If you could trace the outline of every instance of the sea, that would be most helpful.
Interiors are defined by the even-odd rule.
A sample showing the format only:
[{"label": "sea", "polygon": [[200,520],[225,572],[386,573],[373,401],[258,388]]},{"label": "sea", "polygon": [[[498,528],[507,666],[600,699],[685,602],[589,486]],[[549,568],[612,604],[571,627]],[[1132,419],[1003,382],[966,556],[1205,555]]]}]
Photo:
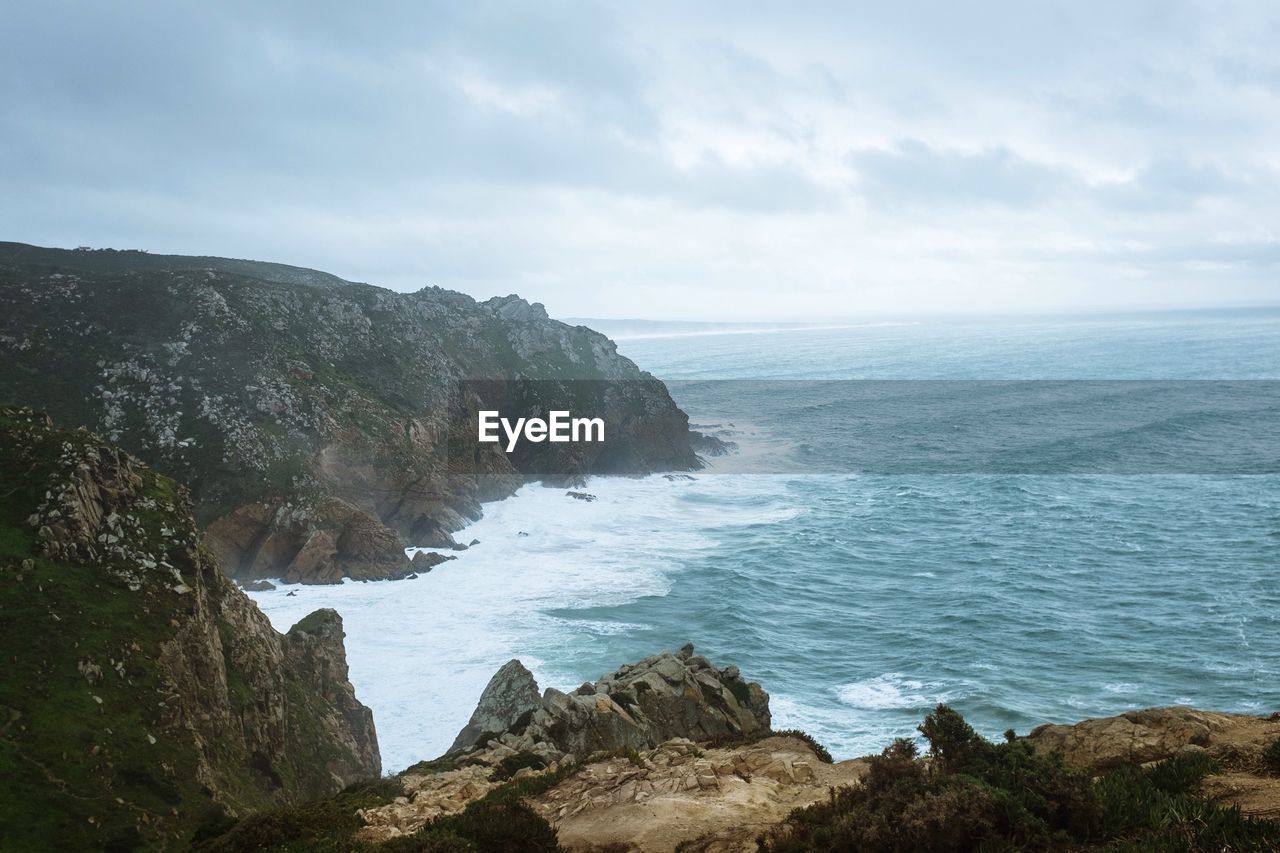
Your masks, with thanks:
[{"label": "sea", "polygon": [[936,703],[949,703],[986,736],[1173,703],[1261,715],[1280,707],[1280,308],[1040,317],[945,318],[796,327],[717,327],[707,332],[612,329],[621,352],[664,381],[696,427],[737,447],[688,477],[592,478],[583,488],[595,501],[568,499],[564,489],[528,484],[459,535],[480,543],[415,580],[280,587],[251,595],[280,631],[318,607],[334,607],[344,618],[351,679],[361,700],[372,708],[387,772],[442,754],[467,719],[491,674],[510,658],[523,660],[543,686],[569,690],[627,663],[689,642],[719,666],[734,664],[769,692],[775,728],[803,728],[841,759],[878,752],[896,737],[909,737]]}]

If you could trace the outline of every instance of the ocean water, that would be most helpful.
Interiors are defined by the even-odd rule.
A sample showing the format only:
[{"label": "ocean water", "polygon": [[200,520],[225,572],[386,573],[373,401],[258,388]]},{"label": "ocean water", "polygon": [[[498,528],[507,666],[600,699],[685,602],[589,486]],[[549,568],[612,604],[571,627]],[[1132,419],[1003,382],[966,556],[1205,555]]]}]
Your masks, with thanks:
[{"label": "ocean water", "polygon": [[[1128,316],[940,321],[733,334],[653,336],[620,340],[621,351],[665,381],[694,421],[739,443],[740,450],[690,478],[592,479],[593,503],[567,499],[561,490],[529,485],[466,531],[482,543],[417,580],[278,589],[253,596],[280,630],[317,607],[334,606],[345,618],[352,682],[374,713],[388,771],[447,749],[493,671],[513,656],[528,664],[543,685],[570,689],[626,662],[691,641],[716,663],[735,664],[770,691],[776,726],[808,729],[842,758],[880,750],[892,737],[909,736],[932,704],[950,702],[986,734],[1176,702],[1259,714],[1280,708],[1280,476],[1239,465],[1178,467],[1201,446],[1239,448],[1236,461],[1258,459],[1258,470],[1275,472],[1276,384],[1280,376],[1280,311],[1239,311]],[[1180,440],[1166,462],[1125,467],[1109,452],[1057,474],[1065,445],[1078,457],[1089,444],[1031,441],[1009,457],[968,451],[986,427],[942,435],[937,443],[969,452],[964,464],[937,474],[929,461],[904,467],[850,462],[838,453],[860,435],[832,436],[841,389],[869,387],[851,380],[892,380],[918,400],[903,418],[862,428],[955,431],[956,409],[943,418],[919,417],[945,396],[975,400],[975,412],[1023,411],[1027,389],[1058,388],[1053,383],[966,386],[978,380],[1255,380],[1231,385],[1231,430],[1215,431],[1213,418],[1139,418],[1121,431],[1132,447]],[[1100,385],[1071,384],[1071,394],[1093,400]],[[869,458],[884,460],[887,440]]]}]

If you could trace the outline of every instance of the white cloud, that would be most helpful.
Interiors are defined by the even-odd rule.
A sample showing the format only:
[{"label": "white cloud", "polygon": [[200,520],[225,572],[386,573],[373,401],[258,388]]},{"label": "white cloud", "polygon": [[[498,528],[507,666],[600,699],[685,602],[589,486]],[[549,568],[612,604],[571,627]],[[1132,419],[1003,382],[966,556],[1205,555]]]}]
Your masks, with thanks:
[{"label": "white cloud", "polygon": [[852,317],[871,312],[1277,302],[1279,221],[1280,13],[1268,2],[791,4],[755,3],[560,4],[523,7],[495,3],[291,4],[232,3],[197,7],[138,0],[130,4],[32,4],[11,11],[0,40],[0,237],[49,244],[102,245],[280,260],[403,289],[438,283],[480,296],[517,291],[563,315],[759,318]]}]

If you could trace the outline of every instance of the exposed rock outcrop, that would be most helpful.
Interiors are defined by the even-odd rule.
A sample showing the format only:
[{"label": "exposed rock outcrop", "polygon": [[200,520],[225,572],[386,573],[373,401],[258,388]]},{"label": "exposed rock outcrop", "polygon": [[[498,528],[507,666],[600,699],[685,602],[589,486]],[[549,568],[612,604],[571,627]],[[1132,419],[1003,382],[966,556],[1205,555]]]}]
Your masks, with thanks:
[{"label": "exposed rock outcrop", "polygon": [[1027,737],[1037,749],[1060,753],[1068,765],[1095,772],[1126,764],[1140,764],[1165,759],[1184,751],[1204,751],[1232,762],[1260,753],[1263,747],[1280,737],[1280,719],[1202,711],[1186,707],[1176,706],[1127,712],[1118,716],[1086,720],[1072,725],[1049,724],[1036,727]]},{"label": "exposed rock outcrop", "polygon": [[[407,295],[278,264],[107,251],[72,252],[0,242],[0,398],[47,410],[62,424],[87,426],[191,487],[206,539],[228,573],[241,580],[271,577],[313,582],[407,576],[404,547],[453,548],[453,534],[481,513],[481,502],[507,497],[529,478],[573,485],[589,474],[633,474],[696,468],[686,417],[673,403],[664,385],[623,357],[603,334],[551,320],[541,306],[510,295],[479,303],[466,296],[432,287]],[[477,413],[481,408],[516,417],[562,410],[605,421],[604,443],[523,443],[512,453],[477,439]]]},{"label": "exposed rock outcrop", "polygon": [[679,845],[690,851],[754,851],[759,833],[781,821],[792,811],[825,799],[833,787],[856,785],[869,769],[865,758],[833,764],[824,763],[803,740],[784,736],[767,738],[745,746],[703,749],[686,740],[672,740],[640,756],[638,765],[625,757],[590,764],[552,789],[530,800],[535,810],[555,826],[561,843],[568,851],[605,849],[610,845],[633,851],[671,851]]},{"label": "exposed rock outcrop", "polygon": [[0,704],[10,720],[0,740],[7,768],[0,795],[8,804],[23,803],[30,819],[19,827],[5,827],[0,846],[18,850],[55,840],[64,849],[183,848],[200,822],[219,808],[234,813],[279,803],[332,795],[350,783],[380,775],[380,761],[373,721],[348,681],[341,620],[334,611],[317,611],[282,637],[250,600],[225,577],[200,541],[185,491],[126,453],[84,431],[57,430],[43,414],[0,407],[0,478],[7,492],[0,514],[0,645],[8,674],[0,682]]},{"label": "exposed rock outcrop", "polygon": [[695,452],[703,456],[712,457],[724,456],[736,451],[739,447],[736,442],[724,440],[716,436],[695,430],[690,430],[690,443]]},{"label": "exposed rock outcrop", "polygon": [[520,701],[505,704],[504,710],[520,714],[511,725],[485,742],[468,744],[470,723],[455,742],[455,751],[476,748],[489,751],[494,761],[523,750],[553,761],[569,756],[584,757],[594,752],[633,748],[650,749],[674,737],[700,741],[747,736],[769,730],[771,720],[767,694],[758,683],[743,681],[737,667],[717,668],[687,645],[675,653],[666,652],[623,667],[592,684],[585,684],[568,694],[549,687],[535,705],[532,697],[537,690],[512,669],[505,678],[494,677],[505,695],[519,694]]},{"label": "exposed rock outcrop", "polygon": [[539,706],[541,698],[536,680],[520,661],[513,659],[498,670],[485,688],[477,705],[467,724],[459,733],[449,751],[454,752],[472,748],[487,733],[491,736],[507,731],[524,715],[531,712]]},{"label": "exposed rock outcrop", "polygon": [[[760,831],[782,820],[792,810],[825,799],[832,786],[856,784],[868,767],[863,759],[833,765],[822,762],[804,740],[779,735],[739,746],[704,749],[685,739],[674,739],[629,757],[611,756],[583,762],[561,782],[528,800],[535,811],[557,828],[561,844],[568,850],[594,850],[617,844],[618,849],[668,852],[680,843],[702,838],[691,850],[755,850],[754,840]],[[435,773],[406,773],[402,778],[406,796],[400,801],[359,813],[367,826],[357,834],[362,840],[381,841],[413,833],[438,816],[455,814],[502,783],[488,766],[481,764]],[[524,769],[516,777],[536,772]]]}]

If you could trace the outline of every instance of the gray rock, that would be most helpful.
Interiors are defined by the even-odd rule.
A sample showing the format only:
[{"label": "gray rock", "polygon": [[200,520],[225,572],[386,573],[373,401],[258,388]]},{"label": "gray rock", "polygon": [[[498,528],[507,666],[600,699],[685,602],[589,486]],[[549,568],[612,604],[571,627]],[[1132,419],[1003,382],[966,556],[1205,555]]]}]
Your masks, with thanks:
[{"label": "gray rock", "polygon": [[503,733],[513,726],[519,718],[539,707],[541,699],[537,683],[533,676],[516,658],[502,666],[490,680],[466,726],[461,730],[450,748],[449,754],[475,747],[481,735],[487,732]]},{"label": "gray rock", "polygon": [[[677,653],[666,652],[623,667],[591,684],[585,684],[568,694],[550,687],[533,706],[526,704],[527,693],[519,701],[507,703],[507,713],[491,714],[486,705],[491,692],[514,681],[507,664],[494,678],[465,733],[468,737],[459,736],[453,751],[473,746],[482,729],[500,733],[532,707],[536,708],[514,733],[524,749],[544,750],[556,756],[571,755],[581,759],[596,751],[626,748],[649,749],[673,738],[706,741],[746,735],[769,730],[771,719],[767,694],[758,683],[743,682],[735,666],[721,671],[687,645]],[[503,729],[492,725],[509,719]],[[488,721],[472,729],[478,718]]]}]

